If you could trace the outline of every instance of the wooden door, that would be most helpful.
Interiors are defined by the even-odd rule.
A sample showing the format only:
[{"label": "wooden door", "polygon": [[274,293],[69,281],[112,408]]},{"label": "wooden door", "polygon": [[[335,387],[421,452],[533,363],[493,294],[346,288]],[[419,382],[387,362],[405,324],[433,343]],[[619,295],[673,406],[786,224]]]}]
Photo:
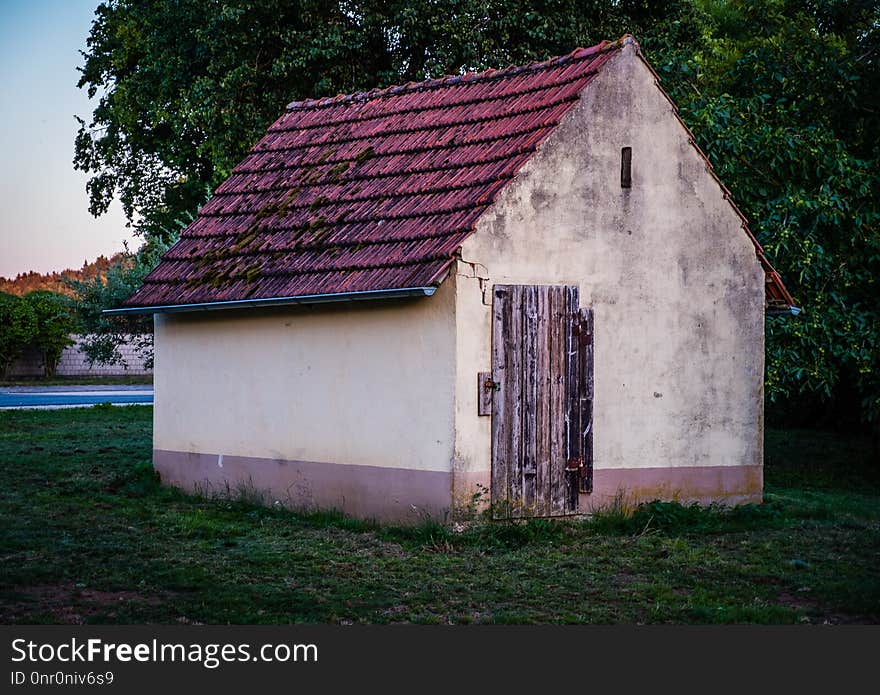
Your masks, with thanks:
[{"label": "wooden door", "polygon": [[578,512],[578,491],[589,491],[592,484],[592,316],[589,309],[579,309],[579,289],[574,286],[542,286],[496,285],[493,290],[492,386],[492,464],[491,495],[494,516],[498,518],[565,515]]}]

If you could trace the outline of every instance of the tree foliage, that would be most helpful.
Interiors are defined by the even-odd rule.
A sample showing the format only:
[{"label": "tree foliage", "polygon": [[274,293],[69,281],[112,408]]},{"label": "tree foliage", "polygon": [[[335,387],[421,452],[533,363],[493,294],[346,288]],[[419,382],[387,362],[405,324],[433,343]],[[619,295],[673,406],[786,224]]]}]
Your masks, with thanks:
[{"label": "tree foliage", "polygon": [[118,196],[128,217],[146,233],[159,236],[174,227],[173,220],[201,204],[292,99],[348,92],[434,75],[522,62],[566,52],[577,44],[593,44],[609,36],[618,37],[636,21],[647,26],[680,3],[551,0],[537,3],[514,0],[391,0],[327,2],[315,0],[112,0],[100,4],[87,43],[79,86],[99,98],[90,123],[81,120],[75,144],[74,166],[89,173],[90,211],[97,216]]},{"label": "tree foliage", "polygon": [[75,323],[69,298],[61,294],[45,290],[31,291],[24,296],[25,303],[29,305],[35,318],[35,327],[30,344],[40,352],[45,376],[54,376],[58,361],[65,347],[74,343],[70,336],[75,330]]},{"label": "tree foliage", "polygon": [[33,270],[19,273],[13,278],[6,278],[0,275],[0,291],[23,296],[32,291],[41,290],[47,290],[62,294],[70,295],[71,291],[65,280],[70,278],[81,279],[87,279],[106,272],[107,268],[118,260],[113,256],[107,258],[101,254],[92,262],[85,260],[81,268],[39,273]]},{"label": "tree foliage", "polygon": [[114,316],[103,315],[103,310],[117,308],[140,286],[144,278],[156,264],[167,246],[154,238],[146,242],[137,253],[126,252],[119,255],[103,276],[82,280],[71,279],[67,282],[75,294],[74,307],[83,337],[79,347],[90,363],[127,365],[119,348],[126,344],[131,346],[139,357],[143,358],[145,368],[150,369],[153,365],[153,327],[152,316],[145,314]]},{"label": "tree foliage", "polygon": [[5,375],[9,367],[28,349],[35,349],[40,352],[45,376],[52,376],[63,349],[73,343],[69,335],[76,329],[69,298],[51,291],[40,290],[30,292],[22,297],[0,291],[0,375]]},{"label": "tree foliage", "polygon": [[4,376],[11,365],[23,352],[32,341],[36,333],[37,323],[36,317],[30,304],[20,297],[7,293],[0,293],[0,376]]},{"label": "tree foliage", "polygon": [[89,123],[82,122],[76,142],[75,165],[88,173],[92,212],[99,215],[117,195],[130,218],[148,236],[171,239],[178,219],[194,212],[291,100],[546,58],[628,32],[635,35],[706,152],[804,310],[801,317],[768,320],[768,393],[771,398],[805,398],[833,402],[845,384],[860,396],[863,416],[880,421],[880,348],[877,279],[880,275],[878,110],[880,10],[869,0],[503,0],[342,0],[338,3],[296,0],[109,0],[98,7],[84,56],[80,86],[100,99]]},{"label": "tree foliage", "polygon": [[694,46],[667,47],[660,65],[681,112],[750,221],[751,226],[804,311],[800,317],[771,318],[768,322],[767,394],[795,406],[803,396],[846,408],[842,395],[855,391],[861,398],[862,417],[876,422],[880,416],[880,183],[880,118],[875,97],[880,87],[880,14],[875,3],[858,2],[783,0],[713,2],[698,3],[701,38]]}]

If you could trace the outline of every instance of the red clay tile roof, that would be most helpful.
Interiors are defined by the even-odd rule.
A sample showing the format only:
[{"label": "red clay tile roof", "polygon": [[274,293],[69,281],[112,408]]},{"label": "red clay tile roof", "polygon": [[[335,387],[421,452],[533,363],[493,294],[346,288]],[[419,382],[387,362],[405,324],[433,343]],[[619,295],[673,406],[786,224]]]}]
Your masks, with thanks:
[{"label": "red clay tile roof", "polygon": [[541,63],[427,81],[358,94],[293,103],[234,170],[124,306],[134,308],[306,296],[433,286],[442,281],[460,244],[471,234],[478,218],[577,101],[581,92],[623,43],[604,43]]}]

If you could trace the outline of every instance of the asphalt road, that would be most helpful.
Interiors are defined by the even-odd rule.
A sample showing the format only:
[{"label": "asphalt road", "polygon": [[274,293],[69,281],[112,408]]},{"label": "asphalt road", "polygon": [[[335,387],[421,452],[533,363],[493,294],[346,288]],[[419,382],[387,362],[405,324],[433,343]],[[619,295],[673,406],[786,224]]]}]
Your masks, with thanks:
[{"label": "asphalt road", "polygon": [[153,404],[153,390],[151,386],[65,386],[5,387],[0,389],[0,409],[22,409],[78,407],[90,406],[103,403],[111,403],[115,405],[146,404]]}]

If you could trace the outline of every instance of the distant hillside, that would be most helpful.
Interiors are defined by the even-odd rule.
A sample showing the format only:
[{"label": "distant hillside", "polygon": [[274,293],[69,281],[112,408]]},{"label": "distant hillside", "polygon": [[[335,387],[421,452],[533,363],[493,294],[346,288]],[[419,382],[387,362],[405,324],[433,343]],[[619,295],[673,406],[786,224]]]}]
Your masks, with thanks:
[{"label": "distant hillside", "polygon": [[0,291],[18,295],[22,295],[35,290],[48,290],[65,294],[72,295],[71,289],[64,284],[63,279],[90,280],[99,275],[105,275],[108,269],[123,257],[123,253],[118,253],[108,258],[102,255],[93,262],[85,262],[80,270],[70,269],[43,274],[32,271],[18,274],[13,280],[0,276]]}]

